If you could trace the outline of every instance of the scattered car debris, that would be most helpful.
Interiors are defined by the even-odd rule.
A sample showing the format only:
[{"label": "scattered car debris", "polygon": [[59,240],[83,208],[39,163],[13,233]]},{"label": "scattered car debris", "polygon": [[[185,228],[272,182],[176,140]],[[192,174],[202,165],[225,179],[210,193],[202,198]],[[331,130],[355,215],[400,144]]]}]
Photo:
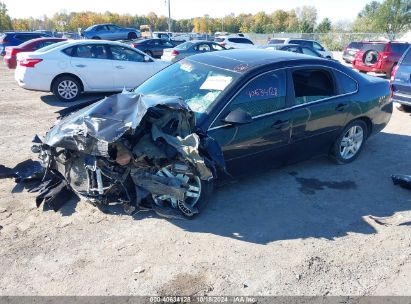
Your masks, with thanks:
[{"label": "scattered car debris", "polygon": [[125,91],[120,94],[113,95],[68,115],[61,117],[43,138],[36,136],[32,151],[38,154],[45,171],[42,182],[30,191],[40,192],[36,199],[36,205],[47,204],[57,211],[66,201],[71,192],[85,198],[98,207],[116,204],[122,204],[126,213],[130,214],[141,209],[152,209],[161,215],[176,217],[175,213],[163,210],[177,210],[188,218],[200,212],[201,207],[199,202],[206,199],[206,194],[219,170],[224,171],[224,159],[219,145],[212,139],[195,129],[195,116],[181,98],[155,95],[139,95],[132,92]]},{"label": "scattered car debris", "polygon": [[398,185],[404,188],[409,189],[411,190],[411,175],[392,175],[392,180],[394,184],[394,185]]},{"label": "scattered car debris", "polygon": [[10,168],[0,164],[0,179],[9,178],[15,178],[16,183],[24,182],[28,182],[36,180],[41,179],[44,174],[44,169],[40,163],[40,162],[29,159],[17,164],[14,168]]}]

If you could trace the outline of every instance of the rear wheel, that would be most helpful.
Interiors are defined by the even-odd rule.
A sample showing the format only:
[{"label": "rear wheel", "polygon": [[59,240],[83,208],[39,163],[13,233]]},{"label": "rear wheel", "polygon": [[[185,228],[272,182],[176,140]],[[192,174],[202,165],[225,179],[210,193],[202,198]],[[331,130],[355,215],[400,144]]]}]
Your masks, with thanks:
[{"label": "rear wheel", "polygon": [[137,38],[137,34],[133,32],[132,32],[128,34],[128,40],[133,40]]},{"label": "rear wheel", "polygon": [[400,104],[398,107],[399,110],[402,111],[407,112],[411,112],[411,106]]},{"label": "rear wheel", "polygon": [[357,158],[360,153],[367,138],[368,134],[368,130],[367,126],[365,122],[361,120],[355,120],[347,125],[344,129],[339,137],[334,144],[332,150],[332,156],[338,164],[344,164],[349,163],[353,161]]},{"label": "rear wheel", "polygon": [[81,85],[79,81],[74,77],[70,76],[66,75],[68,76],[62,76],[56,79],[53,83],[52,90],[54,95],[60,100],[66,102],[70,102],[74,101],[78,99],[81,93]]}]

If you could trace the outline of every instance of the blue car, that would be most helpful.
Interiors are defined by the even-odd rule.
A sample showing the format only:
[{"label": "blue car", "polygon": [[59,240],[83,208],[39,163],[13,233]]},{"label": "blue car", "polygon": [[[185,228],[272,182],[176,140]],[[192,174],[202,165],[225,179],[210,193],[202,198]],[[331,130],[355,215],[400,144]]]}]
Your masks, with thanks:
[{"label": "blue car", "polygon": [[98,24],[88,27],[83,33],[82,31],[82,36],[88,39],[92,39],[115,40],[133,40],[141,37],[141,31],[131,28],[125,28],[112,24]]},{"label": "blue car", "polygon": [[5,48],[9,46],[17,46],[29,40],[34,39],[45,37],[51,37],[48,34],[40,32],[6,32],[2,34],[0,34],[0,55],[3,56],[5,55]]},{"label": "blue car", "polygon": [[411,111],[411,47],[409,47],[400,60],[397,66],[395,66],[392,75],[392,100],[400,104],[403,109],[407,111]]}]

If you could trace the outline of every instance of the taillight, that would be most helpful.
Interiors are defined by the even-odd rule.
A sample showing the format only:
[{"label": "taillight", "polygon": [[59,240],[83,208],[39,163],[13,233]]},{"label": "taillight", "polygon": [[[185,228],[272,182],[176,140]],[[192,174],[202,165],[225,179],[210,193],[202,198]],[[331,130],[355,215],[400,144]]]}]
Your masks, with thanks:
[{"label": "taillight", "polygon": [[391,76],[391,80],[392,82],[395,78],[396,73],[399,68],[399,65],[395,65],[393,69],[392,68]]},{"label": "taillight", "polygon": [[132,43],[132,46],[135,47],[140,46],[140,44],[136,43]]},{"label": "taillight", "polygon": [[176,56],[180,54],[177,50],[172,50],[171,55]]},{"label": "taillight", "polygon": [[32,68],[33,67],[40,62],[44,60],[42,59],[35,59],[31,58],[28,58],[21,60],[19,64],[20,64],[20,66]]},{"label": "taillight", "polygon": [[0,38],[0,43],[4,43],[2,44],[7,43],[10,41],[8,39],[4,38]]},{"label": "taillight", "polygon": [[226,45],[226,43],[224,42],[220,42],[222,43],[218,43],[222,46],[225,47]]},{"label": "taillight", "polygon": [[9,54],[10,56],[14,56],[20,51],[16,48],[12,48],[6,47],[6,49],[5,49],[7,54]]}]

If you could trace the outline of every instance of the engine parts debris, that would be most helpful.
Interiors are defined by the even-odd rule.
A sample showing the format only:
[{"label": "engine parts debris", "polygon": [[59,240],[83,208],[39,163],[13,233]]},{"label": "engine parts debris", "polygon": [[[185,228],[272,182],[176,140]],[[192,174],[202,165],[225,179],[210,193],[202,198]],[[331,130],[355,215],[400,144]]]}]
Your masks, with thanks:
[{"label": "engine parts debris", "polygon": [[30,191],[40,192],[36,200],[37,207],[44,203],[57,210],[65,203],[68,193],[74,193],[99,207],[117,204],[123,205],[125,212],[130,213],[139,210],[151,209],[162,215],[176,217],[174,212],[164,212],[165,209],[177,210],[187,218],[199,213],[206,200],[206,194],[211,189],[212,181],[220,170],[224,172],[225,165],[221,150],[217,143],[200,131],[196,130],[194,114],[181,98],[152,95],[143,96],[126,91],[120,94],[113,95],[60,118],[43,139],[37,136],[32,151],[38,154],[45,171],[44,177],[39,185]]}]

